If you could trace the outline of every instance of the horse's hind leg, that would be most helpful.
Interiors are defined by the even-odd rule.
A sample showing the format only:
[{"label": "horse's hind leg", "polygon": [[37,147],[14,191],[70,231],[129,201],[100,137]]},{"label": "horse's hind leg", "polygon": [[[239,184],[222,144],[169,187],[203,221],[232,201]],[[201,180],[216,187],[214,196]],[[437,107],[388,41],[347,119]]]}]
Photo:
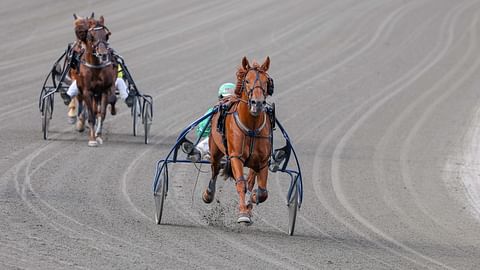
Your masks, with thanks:
[{"label": "horse's hind leg", "polygon": [[76,98],[73,98],[70,102],[68,106],[68,114],[67,112],[68,119],[68,123],[71,124],[75,124],[75,123],[77,119],[77,113],[76,102]]},{"label": "horse's hind leg", "polygon": [[78,105],[77,116],[78,120],[76,126],[76,130],[79,132],[83,132],[85,128],[85,123],[86,109],[82,99],[80,99],[77,95]]},{"label": "horse's hind leg", "polygon": [[115,107],[117,100],[117,98],[115,94],[115,86],[112,86],[111,93],[113,94],[108,95],[108,104],[112,105],[110,107],[111,116],[112,115],[116,115],[116,107]]},{"label": "horse's hind leg", "polygon": [[212,139],[209,140],[211,159],[211,166],[212,176],[207,187],[203,193],[202,198],[205,203],[211,203],[214,199],[216,188],[216,183],[217,177],[219,173],[221,165],[220,163],[221,159],[224,155],[218,148],[215,143]]}]

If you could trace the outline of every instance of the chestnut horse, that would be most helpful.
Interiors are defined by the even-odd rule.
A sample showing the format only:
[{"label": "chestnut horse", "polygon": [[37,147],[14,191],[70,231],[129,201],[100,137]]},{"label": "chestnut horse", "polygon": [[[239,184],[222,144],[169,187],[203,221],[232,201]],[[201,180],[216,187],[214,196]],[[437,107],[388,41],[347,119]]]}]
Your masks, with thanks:
[{"label": "chestnut horse", "polygon": [[[81,57],[79,70],[76,77],[79,90],[78,100],[80,104],[82,100],[88,112],[89,136],[88,146],[96,146],[103,141],[101,136],[102,132],[103,122],[105,118],[108,99],[112,92],[116,78],[117,72],[117,67],[113,61],[111,52],[108,46],[108,39],[110,32],[105,25],[103,15],[97,20],[92,17],[86,19],[88,24],[88,29],[84,40],[82,40],[84,51]],[[80,117],[80,121],[85,120]]]},{"label": "chestnut horse", "polygon": [[[267,72],[270,64],[270,60],[268,56],[262,65],[254,61],[251,65],[245,56],[237,72],[237,82],[235,92],[238,101],[232,105],[225,117],[225,138],[216,129],[220,114],[216,113],[212,118],[212,129],[209,141],[212,176],[208,186],[201,196],[205,203],[210,203],[214,200],[216,179],[220,170],[220,160],[225,154],[228,160],[224,170],[224,176],[234,178],[237,192],[239,196],[239,217],[237,222],[251,224],[251,213],[254,204],[264,202],[268,196],[267,188],[268,164],[272,149],[271,140],[272,134],[270,116],[265,112],[266,99],[269,92],[267,91],[270,78]],[[246,181],[244,177],[243,167],[251,168]],[[258,188],[253,190],[256,178]],[[223,138],[227,139],[225,144]]]},{"label": "chestnut horse", "polygon": [[[74,59],[70,60],[73,62],[75,61],[75,64],[70,67],[69,76],[72,82],[78,80],[78,73],[77,56],[82,54],[82,46],[83,42],[86,42],[86,38],[89,27],[88,24],[88,17],[86,18],[78,16],[75,14],[73,14],[74,20],[74,29],[76,40],[72,45],[72,49],[74,52]],[[68,112],[69,122],[73,124],[77,119],[77,108],[76,103],[77,96],[70,101],[68,105],[69,110]],[[84,129],[84,121],[77,121],[77,130],[83,133]],[[90,16],[93,17],[94,13]]]}]

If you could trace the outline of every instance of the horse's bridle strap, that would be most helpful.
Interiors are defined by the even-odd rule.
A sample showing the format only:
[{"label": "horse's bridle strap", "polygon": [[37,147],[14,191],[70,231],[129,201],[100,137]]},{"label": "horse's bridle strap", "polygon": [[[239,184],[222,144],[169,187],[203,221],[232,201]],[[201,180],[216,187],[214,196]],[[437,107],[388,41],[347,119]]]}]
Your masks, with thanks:
[{"label": "horse's bridle strap", "polygon": [[[260,81],[259,75],[259,73],[263,73],[268,75],[266,72],[258,70],[257,68],[252,68],[248,69],[243,80],[242,85],[243,90],[246,92],[248,98],[249,97],[250,99],[250,96],[255,88],[260,88],[265,97],[265,90],[261,84],[261,81],[260,84],[261,85],[255,85],[257,81]],[[253,71],[252,70],[256,72],[256,76],[255,80],[253,84],[254,86],[251,88],[247,89],[245,82],[245,79],[249,71]]]},{"label": "horse's bridle strap", "polygon": [[109,61],[108,62],[98,65],[94,65],[89,63],[85,61],[81,61],[81,64],[87,67],[92,68],[98,69],[106,67],[113,64],[111,63],[113,62]]},{"label": "horse's bridle strap", "polygon": [[239,118],[237,110],[233,113],[234,119],[237,125],[247,136],[252,137],[261,137],[257,134],[259,134],[261,130],[265,127],[266,123],[266,114],[264,114],[263,121],[260,127],[254,130],[252,130],[247,127],[243,124]]}]

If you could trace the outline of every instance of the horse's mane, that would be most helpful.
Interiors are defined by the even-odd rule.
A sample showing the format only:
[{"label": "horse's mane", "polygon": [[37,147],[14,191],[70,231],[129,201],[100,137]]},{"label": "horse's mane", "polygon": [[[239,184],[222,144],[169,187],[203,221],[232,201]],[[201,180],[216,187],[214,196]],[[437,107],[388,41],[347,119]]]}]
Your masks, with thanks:
[{"label": "horse's mane", "polygon": [[239,66],[237,71],[236,74],[237,79],[236,86],[234,93],[239,97],[241,96],[243,81],[244,78],[246,74],[247,70],[246,70],[241,66]]},{"label": "horse's mane", "polygon": [[[248,70],[242,67],[244,66],[239,66],[236,73],[237,81],[236,83],[235,94],[240,97],[242,92],[243,80],[245,77]],[[249,69],[263,71],[261,68],[260,64],[255,60],[253,60],[252,65],[253,66]]]}]

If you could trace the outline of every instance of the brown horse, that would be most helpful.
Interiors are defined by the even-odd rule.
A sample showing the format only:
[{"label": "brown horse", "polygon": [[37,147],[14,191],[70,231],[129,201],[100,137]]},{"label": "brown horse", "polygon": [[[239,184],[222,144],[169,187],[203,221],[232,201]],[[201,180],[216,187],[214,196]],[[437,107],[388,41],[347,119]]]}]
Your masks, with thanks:
[{"label": "brown horse", "polygon": [[[86,39],[87,33],[89,28],[88,17],[86,18],[78,16],[75,14],[73,14],[74,20],[74,29],[76,40],[72,45],[73,54],[75,59],[70,60],[73,62],[75,61],[75,64],[70,67],[69,76],[71,80],[69,83],[71,83],[78,80],[78,74],[79,72],[77,62],[77,56],[82,54],[83,49],[82,47]],[[74,124],[77,119],[77,108],[76,104],[77,102],[76,97],[69,102],[68,107],[68,115],[69,123]],[[84,129],[84,121],[77,121],[77,130],[83,133]],[[67,93],[63,93],[61,97],[65,99],[64,97]],[[95,15],[92,13],[91,18]]]},{"label": "brown horse", "polygon": [[[101,137],[103,124],[105,118],[108,99],[112,92],[116,78],[117,67],[113,61],[111,52],[108,46],[108,38],[111,33],[105,25],[103,15],[98,20],[94,19],[92,13],[92,17],[86,19],[88,25],[88,29],[82,43],[84,51],[81,57],[80,64],[77,76],[77,85],[79,89],[78,99],[85,105],[88,114],[89,134],[88,146],[96,146],[103,141]],[[80,121],[84,121],[81,116]]]},{"label": "brown horse", "polygon": [[[227,155],[227,163],[224,170],[224,176],[234,178],[239,199],[239,217],[237,222],[251,224],[251,211],[254,203],[264,202],[268,196],[267,187],[268,163],[272,148],[271,141],[271,124],[269,115],[265,111],[266,100],[268,93],[268,86],[270,78],[267,72],[271,63],[268,56],[262,65],[254,61],[251,66],[245,56],[237,72],[237,83],[235,91],[237,101],[230,108],[225,117],[225,144],[222,135],[216,129],[220,114],[216,113],[212,119],[212,130],[209,140],[212,176],[208,186],[202,196],[204,202],[210,203],[214,200],[216,179],[220,170],[220,161],[223,156]],[[249,167],[248,183],[244,176],[243,167]],[[253,190],[256,178],[258,188]]]}]

